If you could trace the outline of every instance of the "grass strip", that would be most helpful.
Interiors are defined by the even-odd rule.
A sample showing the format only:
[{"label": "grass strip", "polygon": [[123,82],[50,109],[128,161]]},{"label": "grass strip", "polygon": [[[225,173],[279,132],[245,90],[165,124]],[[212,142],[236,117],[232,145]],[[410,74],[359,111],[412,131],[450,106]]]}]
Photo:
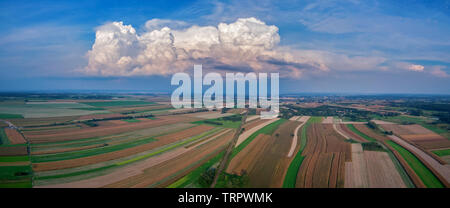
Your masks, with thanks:
[{"label": "grass strip", "polygon": [[287,121],[286,119],[280,119],[258,130],[251,135],[235,148],[233,149],[231,157],[232,158],[235,156],[250,143],[255,138],[260,134],[266,134],[271,135],[278,127],[278,126]]},{"label": "grass strip", "polygon": [[7,145],[11,144],[3,128],[0,128],[0,145]]},{"label": "grass strip", "polygon": [[359,130],[355,128],[353,124],[347,124],[346,126],[352,131],[365,139],[371,142],[376,142],[376,140],[359,131]]},{"label": "grass strip", "polygon": [[442,183],[440,181],[423,163],[413,154],[401,146],[394,142],[389,140],[390,141],[385,141],[393,148],[405,159],[408,164],[414,171],[428,188],[442,188],[444,187]]},{"label": "grass strip", "polygon": [[27,156],[0,156],[0,162],[15,162],[30,161],[29,156],[25,155]]},{"label": "grass strip", "polygon": [[303,151],[306,146],[307,140],[307,136],[306,131],[310,124],[313,123],[317,123],[318,119],[311,119],[311,118],[302,126],[301,130],[300,147],[300,148],[296,155],[290,164],[283,182],[283,188],[294,188],[296,183],[296,179],[298,174],[298,172],[305,157],[301,155]]}]

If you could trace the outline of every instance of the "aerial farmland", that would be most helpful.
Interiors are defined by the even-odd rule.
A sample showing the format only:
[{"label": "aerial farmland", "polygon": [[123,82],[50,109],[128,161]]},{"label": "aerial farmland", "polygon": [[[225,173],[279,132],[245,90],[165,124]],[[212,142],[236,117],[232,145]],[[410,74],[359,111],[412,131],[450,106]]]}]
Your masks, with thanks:
[{"label": "aerial farmland", "polygon": [[[390,107],[389,102],[384,100],[375,108],[366,101],[346,99],[315,103],[313,98],[302,99],[296,103],[291,101],[298,97],[290,97],[288,102],[281,101],[282,110],[278,118],[264,119],[258,115],[263,109],[175,109],[169,104],[167,95],[108,95],[96,96],[81,94],[65,94],[58,97],[43,95],[3,95],[0,104],[0,170],[0,187],[32,188],[75,187],[143,188],[222,187],[235,188],[239,187],[298,188],[429,188],[449,187],[450,175],[450,143],[447,123],[435,119],[430,112],[421,116],[414,116],[400,109],[386,111]],[[345,102],[360,102],[357,106]]]}]

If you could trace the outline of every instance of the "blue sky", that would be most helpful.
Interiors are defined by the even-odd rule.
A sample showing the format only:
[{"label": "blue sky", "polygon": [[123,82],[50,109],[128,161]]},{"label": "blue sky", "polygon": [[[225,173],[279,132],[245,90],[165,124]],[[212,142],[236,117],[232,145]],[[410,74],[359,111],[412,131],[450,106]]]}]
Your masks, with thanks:
[{"label": "blue sky", "polygon": [[[244,23],[255,21],[268,31],[274,25],[278,31],[266,32],[275,40],[275,46],[265,47],[263,52],[248,60],[243,59],[238,63],[228,61],[219,61],[221,53],[198,59],[190,58],[188,63],[202,63],[206,69],[254,70],[254,61],[271,54],[262,66],[285,74],[280,82],[281,93],[307,92],[369,93],[427,93],[450,94],[450,1],[415,1],[411,0],[381,1],[330,1],[121,1],[4,1],[0,3],[0,91],[35,90],[145,90],[157,92],[170,92],[170,73],[161,72],[154,57],[140,64],[134,63],[133,67],[146,68],[145,72],[138,74],[112,72],[109,67],[115,67],[103,62],[92,64],[97,52],[91,48],[96,44],[100,45],[100,40],[96,38],[96,31],[110,31],[111,23],[120,22],[135,29],[138,37],[144,37],[146,33],[168,26],[177,40],[186,36],[183,31],[194,26],[202,28],[215,27],[222,23],[233,28],[239,26],[238,18],[245,19]],[[148,21],[157,18],[158,27],[149,29]],[[98,73],[85,73],[96,67],[103,67]],[[128,50],[120,56],[133,56],[136,52]],[[256,40],[249,40],[255,47]]]}]

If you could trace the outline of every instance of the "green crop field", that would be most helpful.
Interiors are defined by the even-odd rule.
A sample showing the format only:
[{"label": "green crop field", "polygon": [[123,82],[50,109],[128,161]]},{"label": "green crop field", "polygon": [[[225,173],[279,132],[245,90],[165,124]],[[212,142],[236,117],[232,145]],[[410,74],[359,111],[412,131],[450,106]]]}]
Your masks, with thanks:
[{"label": "green crop field", "polygon": [[0,188],[31,188],[32,186],[31,178],[32,172],[31,166],[0,166]]},{"label": "green crop field", "polygon": [[318,116],[312,116],[308,121],[308,122],[315,123],[321,123],[322,121],[322,117]]},{"label": "green crop field", "polygon": [[3,128],[0,128],[0,146],[2,145],[6,145],[10,144],[10,142]]},{"label": "green crop field", "polygon": [[317,119],[317,117],[312,117],[301,127],[300,142],[300,148],[289,166],[283,183],[283,187],[286,188],[294,188],[296,183],[296,178],[300,167],[305,157],[301,155],[303,151],[306,146],[307,140],[307,135],[306,133],[307,129],[311,123],[315,123],[319,121],[321,121],[321,119]]},{"label": "green crop field", "polygon": [[346,126],[352,131],[365,139],[371,142],[376,142],[376,140],[372,138],[361,132],[352,125],[354,124],[347,124]]},{"label": "green crop field", "polygon": [[437,155],[443,157],[441,156],[446,156],[450,155],[450,149],[445,149],[441,150],[437,150],[431,151]]},{"label": "green crop field", "polygon": [[133,123],[142,122],[140,120],[136,119],[125,119],[122,121],[125,121],[129,123]]},{"label": "green crop field", "polygon": [[20,114],[14,114],[0,113],[0,119],[11,119],[18,118],[22,118],[24,117]]},{"label": "green crop field", "polygon": [[0,156],[0,162],[17,162],[30,161],[29,156]]},{"label": "green crop field", "polygon": [[403,148],[403,147],[392,141],[387,141],[387,143],[397,151],[398,151],[401,156],[405,159],[408,164],[415,172],[420,178],[427,187],[432,188],[441,188],[445,187],[443,185],[435,175],[423,164],[420,160],[407,150]]}]

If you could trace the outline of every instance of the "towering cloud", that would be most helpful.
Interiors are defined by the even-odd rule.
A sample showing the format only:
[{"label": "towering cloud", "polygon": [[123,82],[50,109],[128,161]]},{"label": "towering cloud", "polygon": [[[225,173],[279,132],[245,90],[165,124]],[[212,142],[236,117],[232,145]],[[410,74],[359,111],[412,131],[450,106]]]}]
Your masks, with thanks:
[{"label": "towering cloud", "polygon": [[280,37],[276,26],[266,24],[255,18],[245,18],[229,24],[221,23],[217,26],[193,26],[183,29],[174,29],[160,26],[163,24],[181,26],[186,26],[183,22],[174,22],[156,19],[148,21],[146,25],[147,30],[141,34],[137,34],[135,29],[130,25],[125,25],[121,22],[114,22],[103,25],[97,29],[95,42],[92,48],[88,53],[89,63],[84,72],[92,75],[113,76],[157,75],[166,75],[192,68],[193,64],[203,63],[205,68],[213,70],[230,71],[282,71],[281,75],[300,76],[304,70],[328,70],[323,62],[299,55],[299,52],[279,47]]}]

